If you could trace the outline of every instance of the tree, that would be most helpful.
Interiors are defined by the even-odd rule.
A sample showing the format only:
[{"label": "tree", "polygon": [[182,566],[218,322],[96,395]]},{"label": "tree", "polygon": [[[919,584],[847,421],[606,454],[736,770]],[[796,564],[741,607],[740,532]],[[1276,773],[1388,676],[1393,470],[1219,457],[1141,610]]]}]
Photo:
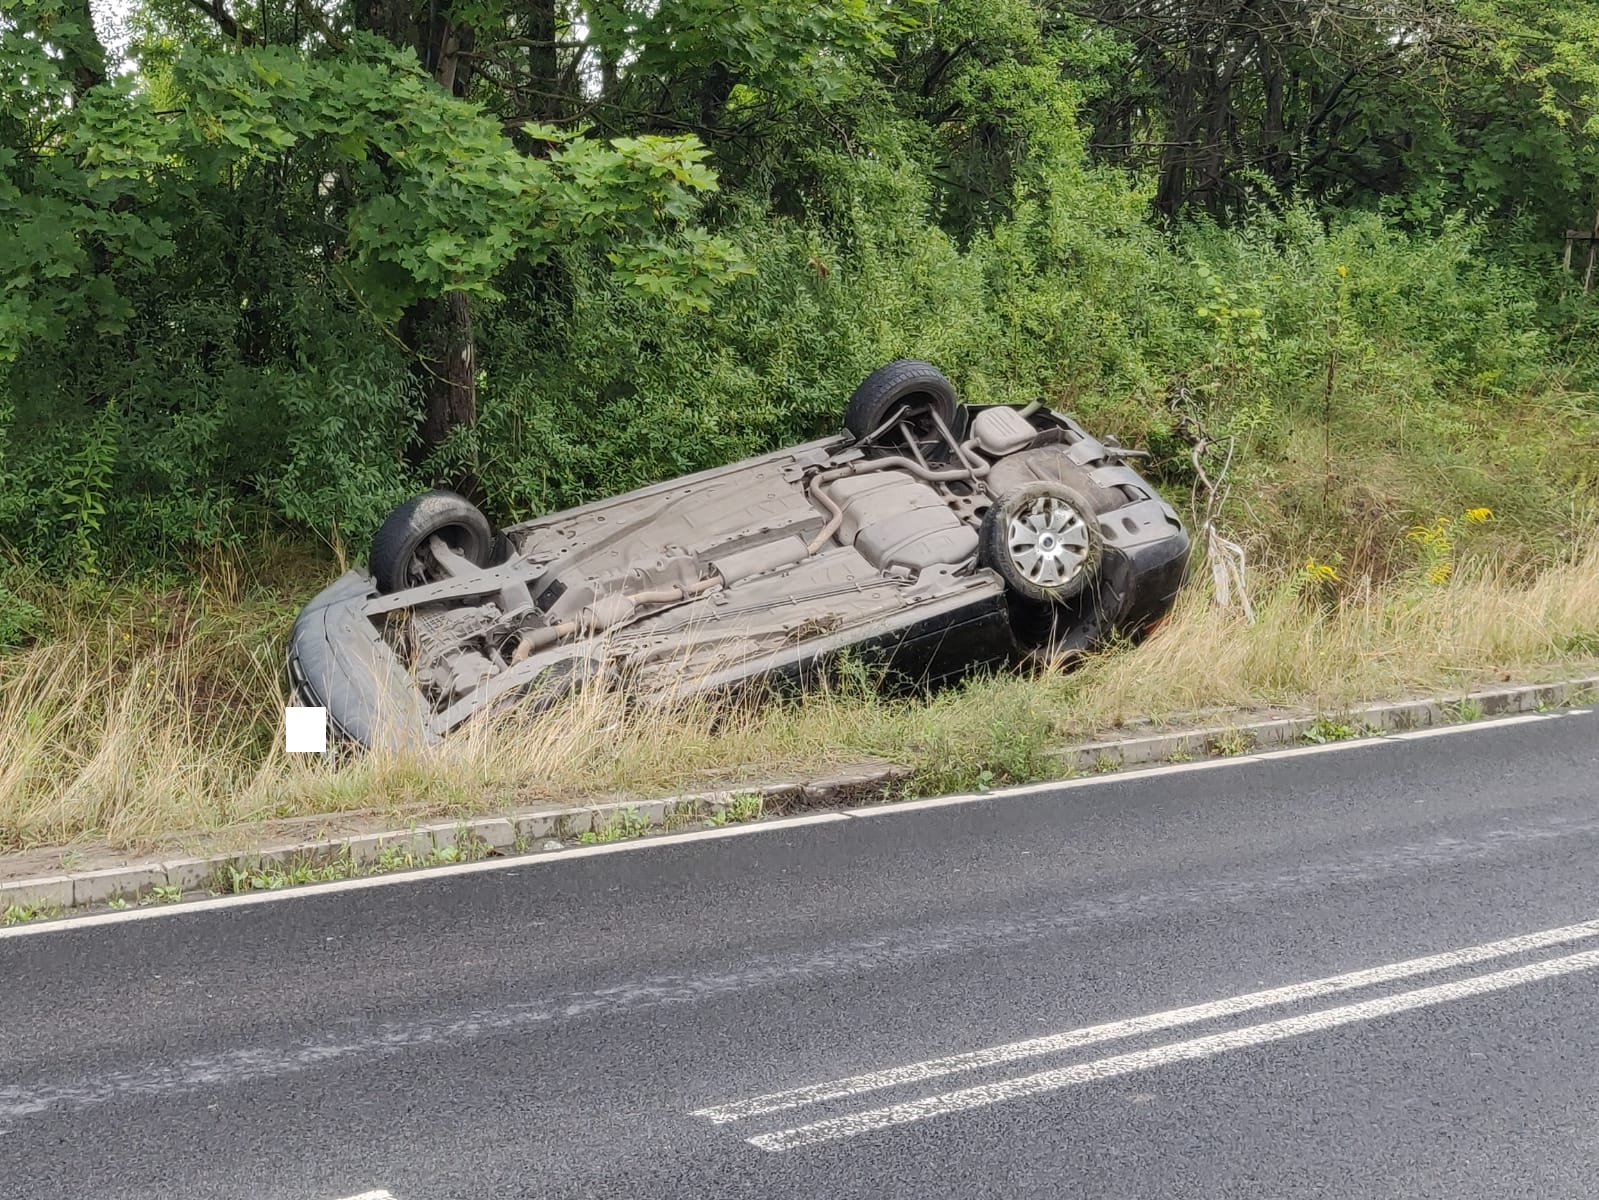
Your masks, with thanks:
[{"label": "tree", "polygon": [[1156,209],[1167,221],[1192,208],[1222,216],[1259,189],[1355,205],[1421,191],[1411,212],[1435,219],[1454,206],[1509,214],[1529,200],[1528,185],[1581,193],[1596,177],[1595,74],[1599,60],[1599,22],[1582,0],[1535,4],[1520,0],[1324,0],[1065,0],[1062,13],[1118,34],[1129,52],[1091,106],[1094,151],[1109,162],[1157,168]]},{"label": "tree", "polygon": [[[362,304],[393,328],[415,356],[427,397],[421,424],[423,450],[435,448],[475,415],[471,315],[472,298],[495,295],[494,277],[516,256],[537,260],[553,246],[580,239],[615,254],[616,269],[638,285],[702,307],[715,283],[738,270],[730,246],[691,228],[699,199],[716,188],[703,146],[690,135],[600,139],[528,120],[516,122],[514,141],[503,120],[469,99],[471,72],[463,66],[471,28],[442,18],[422,22],[406,4],[358,6],[355,15],[365,28],[336,32],[326,15],[303,4],[282,15],[292,44],[274,44],[269,29],[245,27],[218,2],[201,10],[222,37],[198,38],[174,52],[162,89],[178,106],[158,110],[137,75],[107,84],[102,50],[78,0],[23,0],[0,33],[7,79],[7,149],[0,153],[0,215],[19,232],[3,265],[11,283],[0,326],[10,358],[27,337],[67,338],[84,319],[113,334],[128,304],[101,269],[115,257],[147,265],[176,249],[164,233],[204,188],[313,199],[295,212],[304,267],[352,289]],[[312,35],[289,22],[304,13],[316,17]]]}]

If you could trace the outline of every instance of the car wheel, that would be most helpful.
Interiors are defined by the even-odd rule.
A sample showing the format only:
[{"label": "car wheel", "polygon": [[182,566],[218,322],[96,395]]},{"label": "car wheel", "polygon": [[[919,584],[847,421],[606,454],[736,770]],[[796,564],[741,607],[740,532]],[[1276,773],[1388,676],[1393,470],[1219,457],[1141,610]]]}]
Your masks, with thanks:
[{"label": "car wheel", "polygon": [[1013,591],[1032,600],[1063,602],[1077,596],[1096,576],[1102,553],[1102,541],[1088,502],[1071,487],[1052,481],[1032,481],[998,498],[985,515],[979,533],[979,561],[996,571]]},{"label": "car wheel", "polygon": [[386,519],[373,538],[369,566],[381,593],[394,592],[442,577],[442,572],[433,562],[427,543],[434,535],[440,536],[449,547],[478,567],[488,564],[494,545],[494,535],[488,520],[475,505],[456,493],[439,489],[420,494],[398,507]]},{"label": "car wheel", "polygon": [[872,372],[855,391],[846,406],[844,424],[849,434],[858,441],[867,438],[896,416],[896,411],[905,410],[919,438],[938,436],[936,423],[929,419],[933,413],[953,432],[960,407],[954,386],[938,369],[921,360],[896,360]]}]

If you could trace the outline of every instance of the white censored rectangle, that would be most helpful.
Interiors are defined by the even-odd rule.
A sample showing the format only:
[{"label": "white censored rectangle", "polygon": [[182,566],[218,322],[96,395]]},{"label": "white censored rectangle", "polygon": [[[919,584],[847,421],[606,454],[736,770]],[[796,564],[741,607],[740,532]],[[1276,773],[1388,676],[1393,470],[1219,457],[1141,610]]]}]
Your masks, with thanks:
[{"label": "white censored rectangle", "polygon": [[324,753],[327,748],[327,711],[325,707],[291,707],[285,708],[285,750],[290,753]]}]

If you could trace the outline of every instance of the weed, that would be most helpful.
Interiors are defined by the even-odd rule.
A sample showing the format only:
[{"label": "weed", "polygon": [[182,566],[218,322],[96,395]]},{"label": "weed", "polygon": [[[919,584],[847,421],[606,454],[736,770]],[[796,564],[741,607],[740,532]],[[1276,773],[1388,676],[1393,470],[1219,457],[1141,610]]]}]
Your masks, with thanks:
[{"label": "weed", "polygon": [[[666,807],[661,826],[663,831],[674,831],[694,824],[701,818],[697,805],[689,803],[670,803]],[[713,823],[716,814],[712,814]]]},{"label": "weed", "polygon": [[1482,719],[1485,714],[1481,702],[1473,698],[1468,697],[1444,707],[1451,722],[1462,723],[1468,723]]},{"label": "weed", "polygon": [[243,869],[228,867],[221,891],[236,893],[251,891],[271,890],[350,877],[356,872],[346,848],[335,862],[320,865],[304,862],[263,864]]},{"label": "weed", "polygon": [[163,904],[176,903],[182,900],[183,890],[180,885],[154,885],[140,903],[158,903]]},{"label": "weed", "polygon": [[[457,825],[452,846],[448,848],[453,856],[447,861],[460,862],[474,862],[493,856],[496,852],[494,847],[486,838],[463,825]],[[443,862],[444,849],[440,848],[434,856],[437,861]]]},{"label": "weed", "polygon": [[15,925],[59,915],[59,909],[48,906],[17,902],[11,904],[0,913],[0,925]]},{"label": "weed", "polygon": [[1221,732],[1211,738],[1208,747],[1210,754],[1217,757],[1230,757],[1245,754],[1256,747],[1256,737],[1251,731],[1240,729],[1234,729]]},{"label": "weed", "polygon": [[580,833],[577,840],[583,844],[600,844],[640,837],[648,831],[649,823],[633,808],[627,808],[618,812],[601,828]]},{"label": "weed", "polygon": [[764,801],[762,796],[756,793],[742,793],[733,796],[725,805],[710,818],[710,825],[720,826],[751,821],[760,818],[764,809]]},{"label": "weed", "polygon": [[1324,744],[1348,740],[1361,736],[1364,728],[1323,715],[1318,715],[1302,735],[1304,742],[1312,744]]},{"label": "weed", "polygon": [[1094,762],[1092,769],[1094,773],[1101,774],[1114,772],[1120,769],[1121,764],[1119,759],[1107,753],[1101,753]]},{"label": "weed", "polygon": [[455,843],[421,855],[393,843],[382,846],[375,860],[364,864],[355,861],[345,846],[333,861],[319,862],[304,860],[259,864],[242,868],[228,866],[218,880],[216,890],[225,894],[278,889],[475,860],[488,856],[491,849],[486,841],[462,830]]},{"label": "weed", "polygon": [[126,910],[129,906],[128,901],[123,897],[117,896],[108,901],[108,907],[115,911],[119,911]]},{"label": "weed", "polygon": [[370,872],[381,873],[412,869],[420,865],[421,859],[410,849],[395,843],[381,844],[377,857],[367,868]]}]

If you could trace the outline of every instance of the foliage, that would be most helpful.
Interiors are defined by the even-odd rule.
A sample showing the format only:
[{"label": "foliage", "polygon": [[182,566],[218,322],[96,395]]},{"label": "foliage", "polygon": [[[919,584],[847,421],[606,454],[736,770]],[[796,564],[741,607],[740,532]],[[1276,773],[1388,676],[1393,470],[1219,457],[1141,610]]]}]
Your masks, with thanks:
[{"label": "foliage", "polygon": [[[1418,574],[1426,584],[1436,586],[1447,583],[1454,573],[1457,555],[1458,525],[1447,515],[1437,515],[1430,522],[1414,524],[1405,534],[1416,550]],[[1465,510],[1460,523],[1464,526],[1481,525],[1493,519],[1492,510],[1483,505]]]},{"label": "foliage", "polygon": [[208,7],[138,0],[128,58],[107,53],[79,3],[17,0],[0,23],[0,545],[63,576],[186,566],[274,529],[345,552],[406,494],[439,480],[476,486],[496,518],[525,516],[835,429],[843,400],[866,371],[899,354],[935,360],[974,401],[1047,399],[1154,451],[1156,473],[1178,492],[1192,481],[1195,441],[1227,452],[1267,563],[1337,562],[1343,579],[1408,571],[1403,530],[1487,501],[1502,519],[1478,537],[1485,551],[1540,554],[1558,544],[1599,477],[1591,446],[1599,319],[1558,272],[1552,232],[1593,217],[1599,24],[1576,0],[1391,5],[1399,36],[1337,0],[1317,19],[1285,0],[1177,0],[1182,21],[1145,0],[830,0],[496,1]]},{"label": "foliage", "polygon": [[0,651],[23,647],[45,633],[46,620],[43,612],[38,606],[0,583]]},{"label": "foliage", "polygon": [[1220,216],[1259,196],[1300,195],[1343,206],[1378,207],[1428,228],[1462,208],[1537,227],[1537,236],[1550,237],[1590,202],[1599,155],[1599,20],[1588,0],[1465,0],[1445,5],[1425,0],[1395,0],[1376,7],[1362,0],[1332,0],[1312,6],[1289,0],[1064,0],[1066,10],[1120,34],[1126,52],[1105,71],[1114,84],[1097,90],[1090,109],[1095,147],[1115,162],[1151,168],[1158,177],[1156,205],[1168,218],[1198,208]]}]

